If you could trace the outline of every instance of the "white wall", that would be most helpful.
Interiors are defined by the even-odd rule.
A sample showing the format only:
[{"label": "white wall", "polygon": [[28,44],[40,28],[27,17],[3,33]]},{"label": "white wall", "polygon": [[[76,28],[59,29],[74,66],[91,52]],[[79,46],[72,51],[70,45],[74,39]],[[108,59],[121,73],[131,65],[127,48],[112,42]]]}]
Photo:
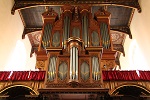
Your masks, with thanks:
[{"label": "white wall", "polygon": [[[27,38],[23,40],[21,39],[23,31],[24,28],[19,14],[17,10],[15,13],[15,15],[11,15],[11,10],[13,6],[14,3],[13,0],[0,0],[0,13],[1,11],[0,18],[0,70],[25,70],[34,69],[35,67],[35,56],[31,58],[30,57],[30,53],[31,47],[30,43],[28,39],[28,37],[25,37]],[[17,56],[18,55],[14,56],[14,52],[18,52],[16,53],[20,56],[18,56],[18,59],[24,59],[24,62],[18,61],[20,60],[15,60]],[[16,46],[18,42],[16,41],[20,41],[20,44],[22,44],[22,47],[18,47],[18,50]],[[22,52],[25,52],[25,56],[21,55],[24,53]],[[21,49],[21,48],[25,48],[26,49]],[[21,64],[18,64],[19,63]],[[20,66],[17,66],[18,65]]]},{"label": "white wall", "polygon": [[[149,13],[150,5],[150,0],[139,0],[140,6],[141,4],[142,12],[143,13],[138,13],[137,10],[135,11],[134,16],[132,20],[131,26],[130,26],[133,37],[133,39],[131,40],[128,39],[128,36],[125,42],[125,45],[126,57],[124,57],[122,56],[120,60],[121,62],[122,69],[137,69],[146,70],[150,70],[150,11]],[[135,66],[132,65],[128,63],[131,61],[129,61],[131,57],[130,53],[129,49],[130,51],[130,46],[132,42],[133,41],[135,40],[136,41],[139,48],[139,51],[141,51],[137,57],[138,57],[139,61],[135,62],[139,65]]]}]

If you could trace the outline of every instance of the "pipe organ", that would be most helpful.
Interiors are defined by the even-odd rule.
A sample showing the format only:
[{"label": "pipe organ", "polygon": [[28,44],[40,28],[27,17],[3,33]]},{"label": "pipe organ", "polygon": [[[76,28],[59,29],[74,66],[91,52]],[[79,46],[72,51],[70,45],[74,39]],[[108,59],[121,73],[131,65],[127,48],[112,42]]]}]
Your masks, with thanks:
[{"label": "pipe organ", "polygon": [[[46,88],[53,87],[100,87],[102,83],[102,73],[101,75],[102,70],[107,70],[103,68],[103,65],[107,65],[107,61],[115,62],[115,55],[116,51],[113,51],[113,47],[110,35],[110,13],[102,9],[99,9],[93,16],[91,11],[91,7],[86,5],[75,6],[65,5],[66,6],[62,6],[60,16],[52,9],[48,10],[42,14],[43,20],[43,33],[41,37],[41,44],[37,53],[37,62],[43,61],[44,65],[45,66],[38,68],[41,70],[45,70],[47,71],[46,84]],[[110,67],[112,68],[107,68],[107,69],[111,70],[114,66]]]}]

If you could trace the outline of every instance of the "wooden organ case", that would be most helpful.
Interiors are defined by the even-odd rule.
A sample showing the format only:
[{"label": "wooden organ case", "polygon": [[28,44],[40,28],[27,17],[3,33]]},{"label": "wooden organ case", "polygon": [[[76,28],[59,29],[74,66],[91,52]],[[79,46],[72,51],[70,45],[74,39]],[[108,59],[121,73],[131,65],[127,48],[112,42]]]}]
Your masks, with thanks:
[{"label": "wooden organ case", "polygon": [[[48,10],[42,14],[44,24],[43,25],[43,33],[41,37],[41,41],[37,55],[37,67],[41,70],[47,70],[47,76],[45,80],[45,88],[101,88],[102,82],[102,70],[108,70],[113,68],[115,64],[115,51],[113,51],[113,47],[110,34],[110,13],[104,10],[105,9],[100,9],[95,13],[93,18],[90,6],[84,5],[74,6],[66,5],[62,7],[60,17],[52,8]],[[108,65],[107,62],[111,62],[112,66],[104,69],[104,65]]]}]

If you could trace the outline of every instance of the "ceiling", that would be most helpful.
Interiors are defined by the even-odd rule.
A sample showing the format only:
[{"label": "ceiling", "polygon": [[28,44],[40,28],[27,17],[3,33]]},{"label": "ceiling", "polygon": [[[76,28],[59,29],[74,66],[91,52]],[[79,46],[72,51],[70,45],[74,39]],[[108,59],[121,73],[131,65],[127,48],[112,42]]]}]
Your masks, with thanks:
[{"label": "ceiling", "polygon": [[104,6],[108,9],[106,10],[111,13],[110,26],[110,31],[113,43],[114,49],[115,50],[119,51],[118,54],[119,56],[121,52],[122,53],[125,55],[124,49],[123,45],[127,34],[132,40],[132,35],[130,29],[130,23],[131,23],[135,8],[136,9],[137,9],[140,14],[141,10],[138,0],[64,0],[66,1],[60,0],[56,0],[58,1],[52,0],[15,0],[15,2],[11,12],[13,14],[15,14],[15,10],[18,10],[20,14],[22,21],[24,25],[24,31],[22,35],[22,38],[25,38],[26,33],[27,34],[32,45],[31,56],[33,52],[37,50],[42,32],[42,27],[43,23],[42,18],[42,12],[43,14],[46,10],[45,7],[53,8],[55,12],[57,12],[60,17],[61,10],[61,6],[65,4],[69,4],[75,6],[77,6],[81,4],[86,4],[90,6],[91,6],[91,8],[92,16],[100,7]]}]

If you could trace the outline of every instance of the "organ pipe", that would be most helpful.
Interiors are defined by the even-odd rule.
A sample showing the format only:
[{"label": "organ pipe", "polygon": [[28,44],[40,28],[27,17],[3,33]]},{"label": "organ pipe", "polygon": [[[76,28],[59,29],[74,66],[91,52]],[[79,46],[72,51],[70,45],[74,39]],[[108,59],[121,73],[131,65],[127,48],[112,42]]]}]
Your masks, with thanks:
[{"label": "organ pipe", "polygon": [[78,49],[76,47],[76,80],[78,80]]},{"label": "organ pipe", "polygon": [[100,26],[102,39],[102,43],[104,48],[106,49],[110,49],[110,39],[108,29],[108,27],[106,23],[101,23]]},{"label": "organ pipe", "polygon": [[82,28],[83,32],[82,30],[83,36],[83,38],[85,45],[86,48],[88,45],[88,39],[89,41],[88,36],[88,19],[86,15],[84,15],[82,19]]},{"label": "organ pipe", "polygon": [[76,47],[72,47],[70,50],[70,80],[77,80],[78,78],[78,49]]},{"label": "organ pipe", "polygon": [[73,72],[72,70],[73,77],[73,81],[75,78],[75,61],[76,63],[75,58],[75,47],[72,47],[73,51],[73,60],[72,58],[73,66],[72,64],[73,68]]},{"label": "organ pipe", "polygon": [[63,40],[64,44],[64,48],[66,48],[66,43],[65,43],[68,38],[69,38],[70,24],[70,20],[69,16],[65,16],[64,21],[64,29],[63,33],[64,31],[63,35],[64,33],[63,38],[64,42]]},{"label": "organ pipe", "polygon": [[73,68],[72,64],[73,60],[72,59],[72,54],[73,56],[72,52],[73,54],[72,49],[71,47],[70,52],[70,78],[72,81],[72,66]]},{"label": "organ pipe", "polygon": [[49,60],[48,73],[48,77],[50,81],[54,80],[55,79],[56,65],[56,57],[51,57]]},{"label": "organ pipe", "polygon": [[92,75],[94,80],[99,80],[100,78],[100,73],[99,66],[98,57],[92,57]]},{"label": "organ pipe", "polygon": [[50,38],[52,29],[52,25],[49,23],[45,25],[44,28],[44,32],[42,38],[42,46],[45,50],[45,48],[50,46]]}]

